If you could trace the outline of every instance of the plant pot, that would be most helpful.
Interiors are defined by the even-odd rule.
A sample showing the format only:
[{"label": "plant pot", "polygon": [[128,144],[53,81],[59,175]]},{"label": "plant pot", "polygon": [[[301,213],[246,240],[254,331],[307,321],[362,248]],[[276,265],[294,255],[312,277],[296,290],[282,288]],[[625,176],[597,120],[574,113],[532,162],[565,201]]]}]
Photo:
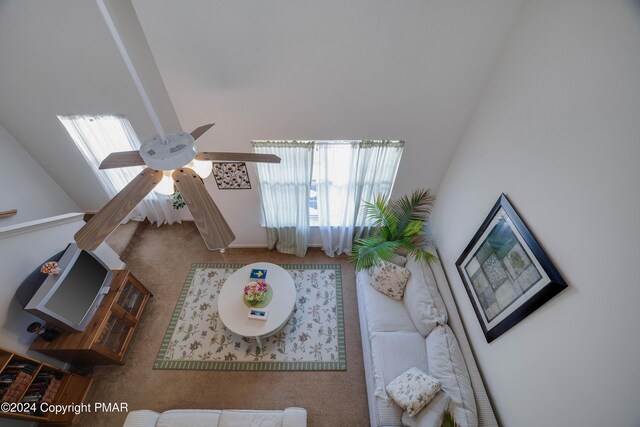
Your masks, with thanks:
[{"label": "plant pot", "polygon": [[261,303],[263,301],[261,300],[249,300],[245,298],[244,299],[245,301],[249,306],[254,307]]}]

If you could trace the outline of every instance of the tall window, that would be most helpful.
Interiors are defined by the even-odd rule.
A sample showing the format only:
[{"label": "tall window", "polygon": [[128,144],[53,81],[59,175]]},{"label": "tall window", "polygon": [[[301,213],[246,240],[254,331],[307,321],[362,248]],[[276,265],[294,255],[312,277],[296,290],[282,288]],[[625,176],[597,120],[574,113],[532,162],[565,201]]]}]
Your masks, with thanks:
[{"label": "tall window", "polygon": [[[370,201],[376,194],[390,195],[398,168],[404,145],[403,141],[363,141],[341,140],[339,141],[276,141],[264,142],[254,141],[254,151],[259,152],[279,152],[283,160],[281,165],[257,165],[258,176],[261,184],[264,211],[270,214],[265,216],[277,220],[286,217],[293,208],[299,213],[302,208],[305,213],[302,219],[300,213],[294,217],[299,222],[279,224],[281,228],[295,227],[298,235],[310,225],[318,225],[323,241],[323,247],[328,256],[351,251],[353,237],[357,238],[367,231],[367,222],[361,208],[363,200]],[[283,204],[265,203],[265,196],[275,192],[272,184],[266,180],[270,176],[287,170],[291,173],[281,175],[277,191],[279,195],[290,191]],[[289,150],[300,150],[300,144],[308,145],[310,154],[304,158],[310,163],[302,165],[301,160],[287,162],[285,157]],[[298,168],[311,169],[308,177],[295,173]],[[301,197],[301,188],[305,188],[305,196]],[[265,219],[267,228],[270,228],[269,220]],[[286,237],[284,230],[278,234]]]},{"label": "tall window", "polygon": [[[91,168],[109,198],[112,198],[144,169],[140,166],[99,170],[100,164],[111,152],[139,150],[140,142],[128,119],[120,115],[60,115],[58,117]],[[151,191],[127,219],[143,220],[146,218],[157,225],[179,221],[179,214],[171,208],[170,198]]]},{"label": "tall window", "polygon": [[[315,143],[309,206],[310,221],[311,225],[317,226],[319,217],[318,206],[318,197],[319,183],[326,177],[326,185],[331,187],[330,197],[332,206],[337,206],[344,205],[348,187],[351,167],[353,163],[352,155],[353,153],[351,141],[324,141]],[[334,208],[331,222],[336,225],[340,224],[339,211]],[[325,144],[329,152],[327,156],[321,156],[319,145]]]}]

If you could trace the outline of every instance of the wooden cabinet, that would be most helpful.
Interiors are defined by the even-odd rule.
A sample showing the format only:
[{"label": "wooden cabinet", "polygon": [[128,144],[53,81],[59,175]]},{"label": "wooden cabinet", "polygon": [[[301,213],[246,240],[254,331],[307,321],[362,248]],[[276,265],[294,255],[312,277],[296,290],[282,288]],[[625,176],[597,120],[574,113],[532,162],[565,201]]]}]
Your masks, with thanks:
[{"label": "wooden cabinet", "polygon": [[64,425],[71,424],[76,416],[73,411],[62,414],[57,414],[46,412],[46,405],[59,405],[82,404],[92,381],[91,377],[83,377],[39,361],[30,357],[6,350],[0,348],[0,401],[11,403],[10,409],[16,412],[0,411],[0,416],[38,422],[49,425]]},{"label": "wooden cabinet", "polygon": [[34,342],[30,349],[70,363],[81,365],[98,365],[123,364],[126,351],[148,300],[153,295],[127,270],[116,270],[109,292],[104,298],[92,320],[83,332],[62,332],[60,336],[50,343],[38,337]]}]

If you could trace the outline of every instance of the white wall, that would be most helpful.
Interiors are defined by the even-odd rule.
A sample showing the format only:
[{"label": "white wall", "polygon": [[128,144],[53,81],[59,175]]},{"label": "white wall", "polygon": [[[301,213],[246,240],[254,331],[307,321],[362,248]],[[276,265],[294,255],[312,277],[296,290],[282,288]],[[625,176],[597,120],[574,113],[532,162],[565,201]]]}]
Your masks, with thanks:
[{"label": "white wall", "polygon": [[[640,287],[638,264],[640,158],[640,2],[627,0],[548,0],[527,2],[444,179],[432,219],[442,259],[472,343],[502,425],[522,427],[553,425],[582,426],[640,426],[640,372],[639,361]],[[492,343],[487,345],[454,264],[502,191],[506,193],[568,282],[570,287]]]},{"label": "white wall", "polygon": [[18,213],[14,216],[0,219],[0,228],[19,223],[79,210],[77,206],[64,191],[12,136],[0,123],[0,183],[0,211],[17,209]]},{"label": "white wall", "polygon": [[[403,139],[407,141],[394,193],[399,196],[419,186],[437,188],[493,65],[520,8],[522,0],[449,1],[323,0],[243,2],[221,0],[189,2],[189,6],[170,0],[133,0],[133,4],[182,126],[188,131],[204,123],[217,122],[197,143],[206,151],[251,151],[250,139]],[[266,234],[259,224],[261,210],[254,166],[249,165],[252,190],[218,190],[213,176],[205,180],[208,189],[236,235],[235,245],[266,244]]]},{"label": "white wall", "polygon": [[[60,113],[99,114],[119,113],[127,116],[140,139],[144,140],[154,134],[153,127],[133,83],[94,1],[67,0],[56,2],[44,0],[0,0],[0,94],[0,121],[30,154],[72,198],[83,212],[98,211],[108,200],[105,191],[57,117]],[[147,45],[130,2],[119,0],[107,0],[108,9],[121,26],[123,40],[133,59],[166,132],[179,130],[179,123]]]}]

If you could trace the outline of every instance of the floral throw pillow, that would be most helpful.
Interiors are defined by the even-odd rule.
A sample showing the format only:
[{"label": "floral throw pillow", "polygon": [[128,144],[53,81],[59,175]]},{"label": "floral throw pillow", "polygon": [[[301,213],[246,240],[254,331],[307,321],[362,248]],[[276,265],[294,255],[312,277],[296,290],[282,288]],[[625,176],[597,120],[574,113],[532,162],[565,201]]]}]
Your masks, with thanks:
[{"label": "floral throw pillow", "polygon": [[441,388],[440,383],[434,378],[423,372],[416,367],[412,367],[391,381],[386,387],[386,391],[397,404],[405,410],[410,417],[414,416],[431,401]]},{"label": "floral throw pillow", "polygon": [[407,282],[411,274],[409,270],[405,268],[389,262],[382,261],[380,265],[372,268],[371,281],[371,285],[377,290],[397,300],[402,300]]}]

